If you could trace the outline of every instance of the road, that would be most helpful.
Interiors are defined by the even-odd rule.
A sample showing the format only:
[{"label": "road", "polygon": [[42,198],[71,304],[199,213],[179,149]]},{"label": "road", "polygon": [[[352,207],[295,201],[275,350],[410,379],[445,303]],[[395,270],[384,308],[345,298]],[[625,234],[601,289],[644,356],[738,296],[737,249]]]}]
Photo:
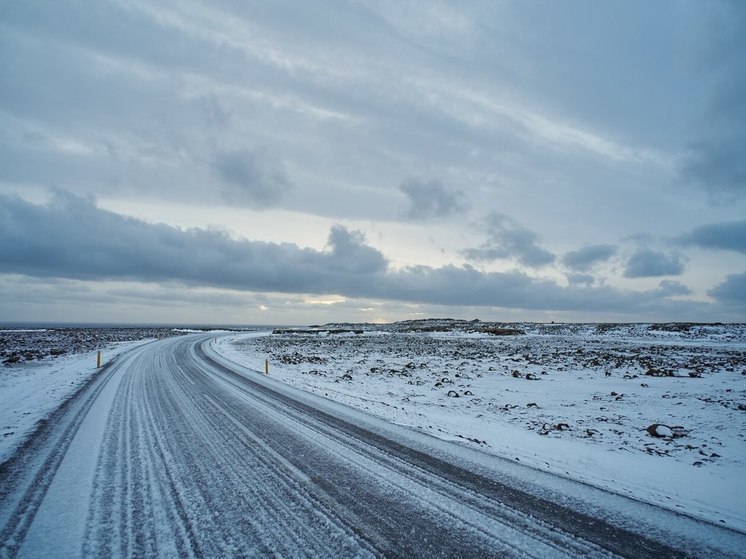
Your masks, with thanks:
[{"label": "road", "polygon": [[130,351],[102,369],[75,397],[65,403],[10,460],[0,467],[0,557],[150,556],[177,557],[297,556],[478,557],[648,557],[737,556],[746,548],[744,535],[513,464],[394,426],[288,387],[222,359],[210,349],[211,335],[194,335],[153,342]]}]

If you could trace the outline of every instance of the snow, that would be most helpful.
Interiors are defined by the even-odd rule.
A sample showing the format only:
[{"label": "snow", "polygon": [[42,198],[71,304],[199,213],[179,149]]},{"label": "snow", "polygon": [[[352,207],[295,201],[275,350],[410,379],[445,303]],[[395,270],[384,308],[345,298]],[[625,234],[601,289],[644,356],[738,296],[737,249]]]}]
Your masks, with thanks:
[{"label": "snow", "polygon": [[[519,325],[526,335],[496,336],[468,330],[420,331],[399,327],[367,327],[334,325],[326,330],[301,330],[227,335],[218,339],[213,348],[225,358],[261,372],[266,358],[270,361],[269,377],[372,414],[394,423],[601,488],[746,532],[746,435],[743,405],[746,401],[746,338],[742,325],[712,325],[658,330],[659,325]],[[656,437],[647,431],[654,424]]]},{"label": "snow", "polygon": [[[90,409],[67,450],[41,505],[24,539],[24,543],[19,552],[20,557],[43,557],[50,547],[48,542],[53,542],[55,554],[61,557],[73,557],[80,554],[79,542],[83,540],[88,520],[86,515],[68,513],[72,510],[77,511],[87,510],[92,492],[93,479],[100,453],[92,450],[101,448],[108,415],[122,379],[122,375],[112,375]],[[144,345],[143,341],[122,344],[112,355],[125,352],[135,347]],[[84,365],[85,361],[79,360],[78,365]],[[85,371],[91,367],[83,367]]]},{"label": "snow", "polygon": [[[102,365],[135,347],[153,340],[183,335],[194,330],[144,326],[146,327],[76,327],[0,328],[0,429],[0,464],[8,458],[34,430],[38,422],[46,417],[75,392],[96,372],[97,351],[102,351]],[[220,333],[226,330],[201,329],[196,331],[201,333],[210,332]]]},{"label": "snow", "polygon": [[[218,332],[212,346],[223,358],[251,369],[263,382],[314,398],[323,397],[330,410],[351,409],[365,425],[369,414],[411,433],[418,432],[457,443],[466,456],[498,457],[587,484],[701,519],[746,533],[746,406],[746,329],[741,325],[712,325],[660,330],[650,325],[509,325],[523,335],[490,335],[486,326],[429,324],[361,325],[265,332]],[[96,352],[65,345],[66,355],[37,357],[46,346],[29,342],[35,358],[0,367],[0,462],[6,460],[44,418],[96,373]],[[104,344],[104,363],[150,339]],[[9,340],[6,355],[17,351]],[[260,375],[269,359],[269,376]],[[71,476],[81,464],[70,464]]]},{"label": "snow", "polygon": [[[78,390],[90,377],[96,373],[97,351],[88,351],[82,353],[70,354],[55,358],[49,358],[10,367],[0,367],[0,463],[9,458],[12,454],[34,430],[38,422],[48,416],[64,401]],[[146,343],[152,339],[143,339],[134,341],[110,343],[102,351],[102,365],[135,347]]]}]

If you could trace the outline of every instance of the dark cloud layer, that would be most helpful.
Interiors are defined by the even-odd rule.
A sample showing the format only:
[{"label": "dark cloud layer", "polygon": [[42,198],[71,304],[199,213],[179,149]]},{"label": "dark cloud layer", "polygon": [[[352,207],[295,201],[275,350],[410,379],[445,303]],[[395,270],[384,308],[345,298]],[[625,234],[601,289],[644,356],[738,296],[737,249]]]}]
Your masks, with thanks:
[{"label": "dark cloud layer", "polygon": [[368,245],[361,234],[336,225],[330,232],[327,250],[319,251],[287,243],[279,244],[232,239],[222,232],[202,229],[181,229],[161,224],[150,224],[97,208],[94,201],[58,191],[48,205],[36,205],[17,197],[0,196],[0,265],[4,272],[36,277],[93,280],[115,279],[229,288],[243,291],[330,294],[433,304],[501,307],[511,308],[627,312],[658,310],[668,312],[685,311],[695,303],[675,306],[665,298],[683,291],[663,284],[657,289],[640,292],[620,291],[609,287],[561,286],[552,281],[532,278],[520,272],[487,273],[468,266],[413,266],[398,270],[390,269],[384,256],[376,249]]},{"label": "dark cloud layer", "polygon": [[494,211],[484,221],[484,227],[488,234],[488,240],[478,248],[465,250],[464,254],[467,258],[474,261],[491,261],[503,258],[513,258],[525,266],[538,267],[550,264],[555,261],[555,255],[539,246],[539,239],[537,234],[527,229],[506,215]]},{"label": "dark cloud layer", "polygon": [[583,247],[577,250],[566,253],[562,259],[563,264],[571,269],[584,272],[589,270],[595,265],[605,261],[615,255],[617,251],[617,247],[606,244],[592,245]]},{"label": "dark cloud layer", "polygon": [[152,225],[97,208],[92,200],[58,192],[49,205],[41,206],[31,204],[17,197],[0,196],[0,221],[2,225],[0,241],[0,262],[4,271],[36,276],[81,279],[120,279],[157,282],[174,280],[189,284],[262,291],[307,292],[346,291],[359,275],[385,269],[385,261],[380,253],[362,243],[362,238],[341,228],[333,228],[329,240],[329,250],[324,252],[299,248],[296,244],[235,241],[223,232],[203,229],[181,229],[162,224]]},{"label": "dark cloud layer", "polygon": [[467,208],[464,194],[460,191],[448,188],[439,181],[423,181],[410,179],[400,185],[400,191],[405,194],[409,202],[409,207],[406,214],[411,219],[423,219],[435,217],[445,217],[461,213]]},{"label": "dark cloud layer", "polygon": [[656,277],[670,275],[680,275],[684,269],[684,264],[680,255],[668,255],[664,253],[650,249],[644,248],[638,250],[628,259],[624,272],[624,276],[628,278],[635,278]]},{"label": "dark cloud layer", "polygon": [[684,246],[695,246],[703,248],[734,251],[746,254],[746,220],[722,223],[702,225],[683,235],[676,240]]}]

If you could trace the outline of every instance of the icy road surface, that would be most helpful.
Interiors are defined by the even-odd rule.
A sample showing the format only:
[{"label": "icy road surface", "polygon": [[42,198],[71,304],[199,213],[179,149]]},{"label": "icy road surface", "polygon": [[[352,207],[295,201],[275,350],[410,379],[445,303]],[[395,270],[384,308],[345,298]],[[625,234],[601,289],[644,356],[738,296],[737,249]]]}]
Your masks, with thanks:
[{"label": "icy road surface", "polygon": [[74,399],[68,400],[12,458],[0,466],[0,557],[148,556],[181,557],[278,556],[533,557],[625,556],[634,557],[740,556],[746,549],[744,534],[656,508],[404,429],[282,384],[219,357],[209,346],[216,336],[202,334],[153,342],[129,351],[92,378]]}]

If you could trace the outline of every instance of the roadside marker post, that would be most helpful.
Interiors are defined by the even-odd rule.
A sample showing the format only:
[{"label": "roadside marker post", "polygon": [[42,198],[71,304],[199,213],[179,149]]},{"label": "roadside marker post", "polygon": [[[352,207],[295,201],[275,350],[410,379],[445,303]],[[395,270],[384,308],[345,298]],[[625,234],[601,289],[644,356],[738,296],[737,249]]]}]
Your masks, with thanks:
[{"label": "roadside marker post", "polygon": [[97,368],[100,368],[101,366],[101,351],[99,350],[97,354]]},{"label": "roadside marker post", "polygon": [[265,359],[265,375],[268,375],[269,371],[269,363],[268,359]]}]

